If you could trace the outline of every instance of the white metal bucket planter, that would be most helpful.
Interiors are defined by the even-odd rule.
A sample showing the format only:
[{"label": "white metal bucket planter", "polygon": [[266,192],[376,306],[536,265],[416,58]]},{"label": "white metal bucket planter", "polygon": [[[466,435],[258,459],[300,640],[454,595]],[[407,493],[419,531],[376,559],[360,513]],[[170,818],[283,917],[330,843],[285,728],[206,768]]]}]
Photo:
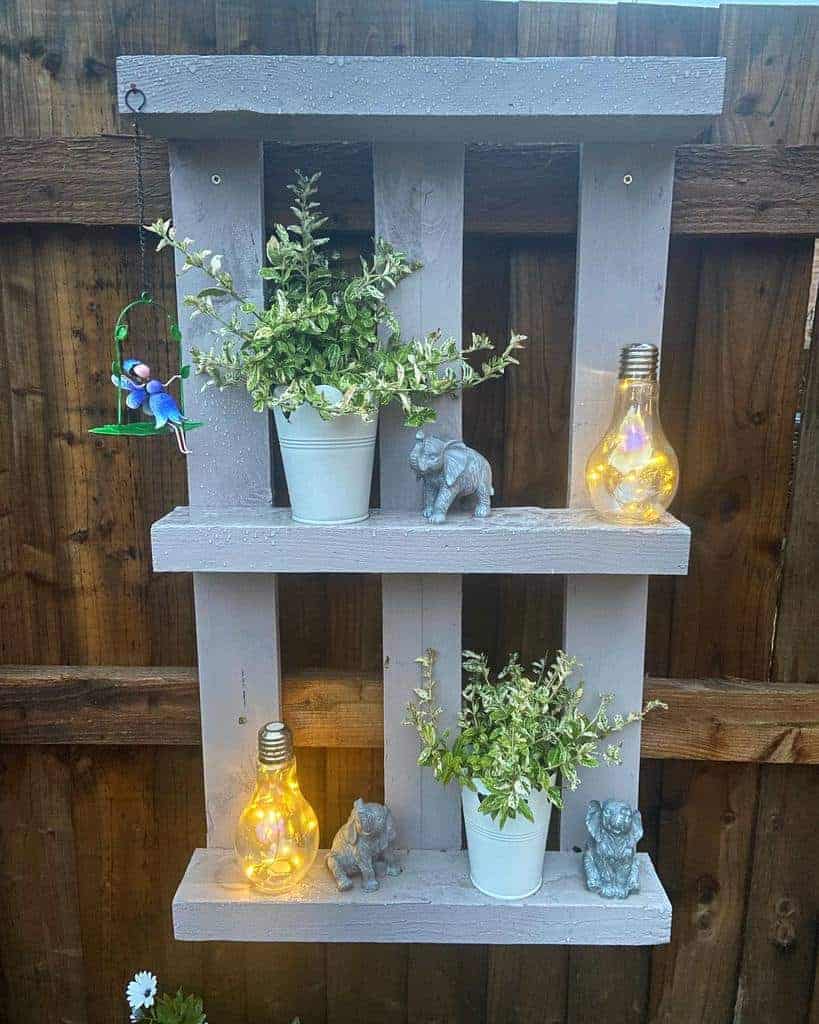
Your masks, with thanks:
[{"label": "white metal bucket planter", "polygon": [[521,899],[536,893],[542,884],[543,863],[552,806],[543,792],[532,792],[527,800],[536,820],[532,822],[522,816],[507,820],[502,828],[489,815],[481,813],[479,795],[487,792],[481,783],[476,781],[479,794],[462,787],[462,802],[466,832],[471,881],[481,892],[499,899]]},{"label": "white metal bucket planter", "polygon": [[[356,414],[338,416],[325,421],[312,406],[304,404],[294,411],[288,419],[276,407],[274,414],[290,498],[293,520],[308,524],[340,524],[362,521],[369,516],[369,504],[377,427],[377,419],[367,423]],[[342,393],[328,385],[319,388],[330,401],[340,399]]]}]

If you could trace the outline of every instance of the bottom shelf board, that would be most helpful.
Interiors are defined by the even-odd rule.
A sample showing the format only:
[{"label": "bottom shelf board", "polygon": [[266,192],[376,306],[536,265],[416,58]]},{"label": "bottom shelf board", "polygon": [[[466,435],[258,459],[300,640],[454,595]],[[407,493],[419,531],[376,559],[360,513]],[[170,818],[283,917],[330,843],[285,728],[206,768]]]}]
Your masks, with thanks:
[{"label": "bottom shelf board", "polygon": [[260,895],[246,883],[230,850],[198,849],[194,854],[172,904],[175,938],[187,941],[231,941],[393,943],[655,945],[670,941],[671,906],[648,855],[639,853],[641,892],[625,900],[605,899],[585,890],[579,853],[550,853],[545,854],[543,885],[537,894],[519,901],[502,901],[484,895],[470,884],[467,853],[410,850],[402,856],[403,874],[385,879],[376,893],[363,893],[357,878],[351,891],[340,893],[324,865],[326,851],[320,851],[315,864],[302,884],[282,897]]}]

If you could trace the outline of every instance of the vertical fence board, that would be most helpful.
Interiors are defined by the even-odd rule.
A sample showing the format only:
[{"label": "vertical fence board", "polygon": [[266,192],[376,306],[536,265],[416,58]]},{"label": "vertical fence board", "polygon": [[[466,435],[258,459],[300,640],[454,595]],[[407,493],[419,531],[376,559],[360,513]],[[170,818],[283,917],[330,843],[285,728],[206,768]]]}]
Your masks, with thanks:
[{"label": "vertical fence board", "polygon": [[76,840],[71,818],[71,768],[66,751],[29,748],[0,750],[0,994],[0,1014],[7,1020],[27,1024],[39,1021],[60,1021],[66,1024],[88,1024],[86,996],[95,981],[94,966],[80,932]]},{"label": "vertical fence board", "polygon": [[817,949],[816,923],[819,912],[819,876],[815,870],[819,853],[819,836],[807,808],[814,808],[819,800],[819,771],[814,767],[766,765],[760,771],[759,805],[753,839],[753,863],[747,907],[742,962],[738,981],[735,1015],[745,1024],[790,1024],[807,1018]]},{"label": "vertical fence board", "polygon": [[690,7],[664,7],[652,5],[639,6],[633,3],[621,3],[617,5],[616,55],[643,56],[716,56],[719,30],[719,12],[716,8]]},{"label": "vertical fence board", "polygon": [[[672,675],[768,677],[791,461],[791,442],[797,398],[811,247],[793,240],[755,241],[741,245],[731,239],[703,243],[698,312],[678,513],[692,528],[692,558],[688,577],[677,581],[668,669]],[[754,766],[702,766],[668,763],[663,770],[663,819],[659,843],[659,869],[676,907],[671,946],[654,952],[651,988],[652,1014],[660,1020],[688,1021],[731,1018],[743,948],[742,930],[752,862],[750,851],[757,805],[759,770]]]},{"label": "vertical fence board", "polygon": [[692,385],[680,493],[675,507],[693,531],[689,577],[677,580],[670,671],[676,676],[767,678],[769,668],[786,512],[812,246],[808,240],[715,240],[704,245]]},{"label": "vertical fence board", "polygon": [[738,144],[777,145],[816,144],[819,139],[819,9],[815,7],[730,5],[720,7],[721,24],[718,53],[728,58],[725,112],[716,122],[713,137],[716,142]]},{"label": "vertical fence board", "polygon": [[[141,289],[132,232],[103,228],[90,233],[77,229],[43,227],[3,234],[4,274],[0,288],[5,356],[9,362],[11,401],[4,413],[12,441],[8,501],[11,567],[18,581],[5,577],[7,625],[3,632],[3,658],[8,661],[50,660],[57,663],[192,664],[193,638],[189,580],[155,576],[151,571],[149,525],[168,508],[185,501],[184,464],[166,447],[166,439],[102,438],[87,434],[88,427],[115,419],[116,399],[110,380],[111,332],[120,308]],[[163,372],[170,367],[165,346],[157,343],[157,320],[137,311],[132,321],[132,338],[141,340],[142,356]],[[160,258],[155,266],[159,297],[167,298],[168,261]]]},{"label": "vertical fence board", "polygon": [[617,6],[612,4],[586,3],[544,3],[522,0],[518,5],[519,14],[518,31],[518,56],[582,56],[609,55],[614,53],[617,21]]},{"label": "vertical fence board", "polygon": [[819,681],[819,632],[816,615],[816,588],[819,570],[819,333],[814,325],[811,348],[806,354],[808,363],[805,384],[800,405],[801,416],[797,457],[794,470],[790,512],[777,616],[772,678],[791,682]]}]

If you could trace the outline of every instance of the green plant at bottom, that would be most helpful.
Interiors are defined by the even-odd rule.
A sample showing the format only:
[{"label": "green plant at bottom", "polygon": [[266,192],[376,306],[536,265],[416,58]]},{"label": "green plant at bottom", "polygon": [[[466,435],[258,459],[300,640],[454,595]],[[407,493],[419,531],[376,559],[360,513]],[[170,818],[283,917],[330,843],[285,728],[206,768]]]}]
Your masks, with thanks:
[{"label": "green plant at bottom", "polygon": [[130,1021],[142,1024],[207,1024],[201,997],[190,994],[186,994],[180,989],[173,995],[167,993],[157,997],[157,978],[150,971],[137,972],[126,988],[126,998],[131,1012]]},{"label": "green plant at bottom", "polygon": [[556,776],[573,791],[580,783],[579,768],[596,768],[600,757],[608,764],[621,763],[620,745],[611,742],[600,754],[599,743],[645,717],[650,711],[667,706],[658,700],[648,701],[642,711],[610,714],[613,694],[602,694],[597,710],[591,715],[582,709],[584,689],[568,685],[578,662],[562,651],[534,662],[528,669],[521,664],[517,653],[510,655],[505,666],[493,677],[485,654],[465,650],[462,663],[468,682],[464,688],[457,736],[453,740],[449,729],[440,730],[438,721],[443,710],[436,700],[434,670],[436,652],[430,649],[416,661],[421,665],[423,684],[414,691],[417,699],[409,704],[406,725],[416,729],[420,743],[419,765],[431,768],[437,781],[447,785],[451,780],[476,792],[479,781],[487,791],[478,805],[481,812],[498,820],[500,827],[518,815],[534,820],[527,799],[532,791],[543,791],[553,806],[562,807],[562,799]]}]

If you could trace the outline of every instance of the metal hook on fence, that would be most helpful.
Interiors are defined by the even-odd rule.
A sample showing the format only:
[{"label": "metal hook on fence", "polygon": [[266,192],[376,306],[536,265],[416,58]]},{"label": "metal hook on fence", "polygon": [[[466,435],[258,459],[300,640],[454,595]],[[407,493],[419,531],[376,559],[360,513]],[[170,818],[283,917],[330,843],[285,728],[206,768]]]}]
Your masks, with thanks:
[{"label": "metal hook on fence", "polygon": [[124,101],[127,108],[134,113],[140,113],[146,104],[146,97],[143,91],[137,87],[135,83],[131,83],[129,88],[125,94]]}]

